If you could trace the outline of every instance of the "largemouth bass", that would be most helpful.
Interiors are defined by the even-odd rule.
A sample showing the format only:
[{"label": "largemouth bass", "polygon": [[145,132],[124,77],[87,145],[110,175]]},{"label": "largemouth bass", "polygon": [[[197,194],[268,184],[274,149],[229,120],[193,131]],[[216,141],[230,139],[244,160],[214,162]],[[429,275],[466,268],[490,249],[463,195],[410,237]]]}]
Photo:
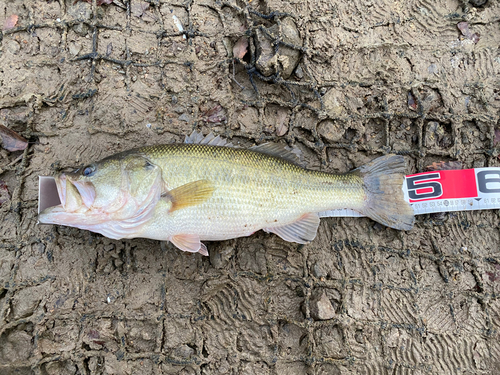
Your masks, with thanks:
[{"label": "largemouth bass", "polygon": [[181,250],[209,255],[202,240],[215,241],[248,236],[261,229],[276,234],[286,241],[306,244],[315,238],[320,219],[320,213],[339,208],[348,208],[361,213],[384,225],[401,230],[410,230],[414,222],[413,208],[405,201],[402,190],[405,165],[403,156],[391,155],[379,157],[366,165],[345,174],[333,174],[305,169],[297,164],[297,156],[278,144],[265,144],[248,149],[236,148],[211,134],[204,138],[198,133],[193,133],[184,144],[161,145],[138,148],[111,156],[70,173],[61,174],[55,177],[61,204],[44,210],[39,216],[39,223],[66,225],[92,231],[113,239],[132,238],[138,237],[170,241]]}]

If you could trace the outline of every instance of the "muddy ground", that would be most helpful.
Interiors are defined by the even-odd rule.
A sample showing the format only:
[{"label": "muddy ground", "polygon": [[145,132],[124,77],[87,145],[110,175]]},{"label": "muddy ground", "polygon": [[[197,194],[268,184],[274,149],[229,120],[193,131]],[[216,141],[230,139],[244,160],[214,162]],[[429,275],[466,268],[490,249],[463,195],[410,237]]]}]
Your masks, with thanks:
[{"label": "muddy ground", "polygon": [[[263,233],[232,241],[208,243],[210,257],[183,253],[166,244],[143,239],[115,241],[78,229],[37,225],[37,175],[50,175],[136,146],[180,141],[194,129],[220,134],[246,146],[271,140],[297,145],[303,151],[309,168],[343,173],[389,151],[405,155],[409,172],[423,171],[431,162],[457,160],[466,168],[500,165],[494,130],[499,127],[500,9],[498,1],[446,0],[389,1],[269,0],[118,1],[103,6],[70,0],[1,1],[0,27],[10,15],[18,15],[17,25],[2,32],[0,62],[0,122],[25,136],[32,142],[24,152],[1,151],[2,180],[6,185],[0,210],[0,374],[500,374],[500,243],[498,210],[418,216],[415,229],[403,233],[383,227],[366,218],[323,218],[316,240],[302,247]],[[469,31],[460,32],[458,22],[467,22]],[[184,25],[181,34],[173,15]]]}]

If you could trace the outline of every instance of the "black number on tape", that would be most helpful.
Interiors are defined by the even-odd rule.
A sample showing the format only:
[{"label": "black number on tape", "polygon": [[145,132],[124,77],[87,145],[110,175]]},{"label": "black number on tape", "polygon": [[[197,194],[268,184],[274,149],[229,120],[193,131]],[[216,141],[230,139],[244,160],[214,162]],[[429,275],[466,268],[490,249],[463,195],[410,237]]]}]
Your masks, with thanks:
[{"label": "black number on tape", "polygon": [[[423,199],[436,198],[441,196],[443,192],[441,183],[434,181],[427,181],[434,179],[440,179],[440,173],[431,173],[431,174],[409,177],[406,178],[407,183],[408,195],[410,199],[415,200]],[[428,189],[432,189],[432,191],[423,193],[417,193],[417,190]]]},{"label": "black number on tape", "polygon": [[[478,188],[480,192],[485,193],[500,193],[500,188],[490,188],[486,185],[496,183],[500,187],[500,170],[490,170],[488,171],[481,171],[477,173],[477,178]],[[486,177],[490,175],[495,177]]]}]

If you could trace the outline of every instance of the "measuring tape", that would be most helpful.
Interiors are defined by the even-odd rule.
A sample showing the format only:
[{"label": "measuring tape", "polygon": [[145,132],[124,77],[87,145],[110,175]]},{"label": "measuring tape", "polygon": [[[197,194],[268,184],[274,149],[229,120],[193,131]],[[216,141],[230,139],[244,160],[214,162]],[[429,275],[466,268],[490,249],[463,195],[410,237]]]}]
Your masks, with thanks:
[{"label": "measuring tape", "polygon": [[403,187],[405,198],[413,207],[415,214],[423,214],[437,212],[442,212],[472,210],[500,209],[500,168],[477,168],[475,169],[432,171],[406,176]]},{"label": "measuring tape", "polygon": [[[441,170],[414,174],[405,176],[405,180],[402,188],[405,199],[413,207],[415,215],[442,212],[474,210],[500,209],[500,168],[488,167],[490,168],[480,168],[460,170]],[[338,209],[319,213],[321,217],[328,216],[359,217],[365,216],[349,209]]]}]

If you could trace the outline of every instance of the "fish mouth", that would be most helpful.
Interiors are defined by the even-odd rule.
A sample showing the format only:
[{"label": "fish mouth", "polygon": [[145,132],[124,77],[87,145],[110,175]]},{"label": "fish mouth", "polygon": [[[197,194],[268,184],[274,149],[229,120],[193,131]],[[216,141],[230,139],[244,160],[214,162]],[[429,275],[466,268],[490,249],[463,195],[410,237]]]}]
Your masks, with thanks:
[{"label": "fish mouth", "polygon": [[69,214],[81,214],[89,211],[94,203],[96,195],[94,186],[91,182],[87,182],[75,180],[70,176],[62,173],[61,175],[54,177],[57,189],[57,193],[61,204],[47,208],[40,213],[38,219],[40,223],[47,224],[65,224],[61,221],[69,220]]},{"label": "fish mouth", "polygon": [[94,186],[91,182],[75,181],[74,182],[70,180],[70,184],[71,183],[75,186],[78,191],[85,206],[90,209],[92,206],[95,200],[96,194]]},{"label": "fish mouth", "polygon": [[62,174],[55,178],[58,194],[63,208],[70,212],[78,210],[82,205],[89,209],[91,208],[95,200],[96,195],[94,185],[90,182],[75,180],[66,174]]},{"label": "fish mouth", "polygon": [[67,175],[63,174],[59,176],[54,178],[56,183],[58,195],[59,195],[59,199],[61,203],[60,206],[62,206],[62,208],[64,208],[66,204],[66,187],[67,181],[66,176]]},{"label": "fish mouth", "polygon": [[95,189],[92,183],[83,181],[75,180],[65,174],[62,174],[55,178],[58,193],[62,207],[69,211],[80,208],[82,204],[88,209],[92,207],[96,196]]}]

